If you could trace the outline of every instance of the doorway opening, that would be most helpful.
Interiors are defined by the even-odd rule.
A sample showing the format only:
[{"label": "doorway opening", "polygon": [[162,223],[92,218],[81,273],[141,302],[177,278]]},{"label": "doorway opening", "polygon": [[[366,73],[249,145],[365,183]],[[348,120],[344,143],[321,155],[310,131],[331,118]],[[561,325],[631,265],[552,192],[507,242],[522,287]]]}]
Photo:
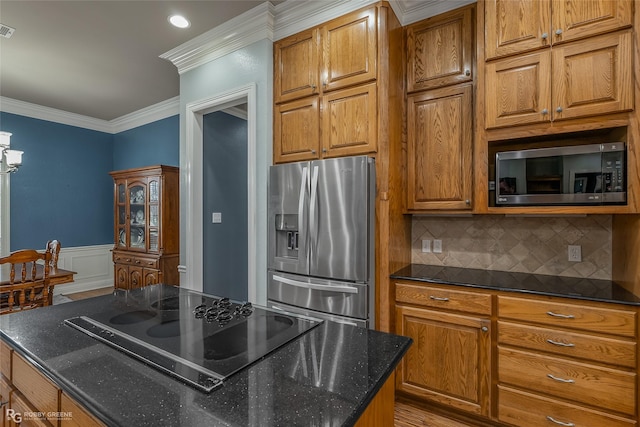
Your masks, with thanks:
[{"label": "doorway opening", "polygon": [[[257,255],[256,232],[256,193],[255,172],[257,168],[256,149],[257,138],[256,131],[256,83],[251,84],[208,98],[190,103],[186,105],[185,129],[186,131],[184,156],[181,156],[181,177],[183,185],[185,213],[185,241],[183,261],[186,267],[181,276],[181,286],[198,291],[204,291],[204,241],[203,212],[204,184],[203,161],[204,133],[204,115],[246,104],[247,130],[246,165],[247,181],[247,231],[246,235],[247,249],[247,296],[249,301],[257,301],[256,269]],[[212,218],[206,218],[210,223]]]}]

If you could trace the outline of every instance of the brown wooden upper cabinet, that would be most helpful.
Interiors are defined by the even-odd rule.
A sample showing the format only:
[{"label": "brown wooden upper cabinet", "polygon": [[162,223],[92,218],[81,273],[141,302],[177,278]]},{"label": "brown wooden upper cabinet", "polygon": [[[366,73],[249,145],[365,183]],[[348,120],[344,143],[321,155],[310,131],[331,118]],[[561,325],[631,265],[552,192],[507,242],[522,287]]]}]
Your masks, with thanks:
[{"label": "brown wooden upper cabinet", "polygon": [[600,34],[631,26],[633,19],[633,0],[582,0],[578,1],[552,0],[518,1],[510,0],[487,0],[485,4],[485,60],[521,53]]},{"label": "brown wooden upper cabinet", "polygon": [[407,127],[408,131],[408,168],[407,209],[412,210],[467,210],[472,208],[472,154],[473,149],[472,84],[464,84],[416,93],[408,97]]},{"label": "brown wooden upper cabinet", "polygon": [[473,8],[466,7],[434,17],[406,27],[407,49],[407,91],[411,92],[473,81],[473,35],[474,31]]},{"label": "brown wooden upper cabinet", "polygon": [[633,88],[632,33],[628,30],[598,36],[558,46],[547,50],[509,57],[485,63],[486,128],[538,123],[618,112],[634,109]]},{"label": "brown wooden upper cabinet", "polygon": [[279,103],[346,87],[374,80],[376,76],[377,35],[376,30],[376,8],[370,8],[337,18],[319,27],[304,31],[274,43],[274,52],[275,102]]},{"label": "brown wooden upper cabinet", "polygon": [[377,150],[377,60],[378,52],[377,7],[369,7],[332,20],[322,25],[274,42],[274,162],[279,163],[349,155],[373,153]]}]

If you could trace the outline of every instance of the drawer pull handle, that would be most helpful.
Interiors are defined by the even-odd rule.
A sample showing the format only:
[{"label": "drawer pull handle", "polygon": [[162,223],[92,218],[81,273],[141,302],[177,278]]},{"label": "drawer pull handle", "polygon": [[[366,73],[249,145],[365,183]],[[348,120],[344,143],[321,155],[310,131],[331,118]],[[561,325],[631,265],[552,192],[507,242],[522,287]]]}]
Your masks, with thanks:
[{"label": "drawer pull handle", "polygon": [[575,347],[575,344],[571,343],[565,343],[556,341],[549,339],[545,340],[549,343],[553,345],[564,347]]},{"label": "drawer pull handle", "polygon": [[571,379],[565,379],[557,377],[551,374],[547,374],[547,377],[555,381],[556,381],[564,383],[575,383],[575,380]]},{"label": "drawer pull handle", "polygon": [[438,297],[431,295],[430,298],[431,300],[440,301],[448,302],[449,300],[449,298],[445,297]]},{"label": "drawer pull handle", "polygon": [[568,319],[573,319],[576,317],[573,315],[568,315],[555,313],[551,311],[548,311],[547,314],[553,317],[563,318]]},{"label": "drawer pull handle", "polygon": [[575,427],[575,424],[570,422],[562,422],[557,420],[550,416],[547,416],[546,419],[556,424],[567,427]]}]

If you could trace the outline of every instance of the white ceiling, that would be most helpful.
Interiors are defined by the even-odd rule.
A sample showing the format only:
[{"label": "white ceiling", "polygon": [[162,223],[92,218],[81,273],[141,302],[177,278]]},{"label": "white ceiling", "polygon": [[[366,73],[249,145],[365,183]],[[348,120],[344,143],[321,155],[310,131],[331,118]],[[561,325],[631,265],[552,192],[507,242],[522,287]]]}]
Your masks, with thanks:
[{"label": "white ceiling", "polygon": [[[16,29],[10,39],[0,37],[0,96],[6,98],[108,121],[112,120],[175,97],[179,95],[179,76],[175,66],[159,56],[243,13],[266,1],[232,0],[169,1],[151,0],[129,1],[108,0],[56,1],[0,0],[0,23]],[[404,26],[417,9],[432,8],[431,16],[441,10],[454,8],[470,0],[399,0],[391,3]],[[191,19],[191,27],[183,30],[171,26],[167,21],[168,15],[179,12]],[[270,1],[275,5],[283,1]]]}]

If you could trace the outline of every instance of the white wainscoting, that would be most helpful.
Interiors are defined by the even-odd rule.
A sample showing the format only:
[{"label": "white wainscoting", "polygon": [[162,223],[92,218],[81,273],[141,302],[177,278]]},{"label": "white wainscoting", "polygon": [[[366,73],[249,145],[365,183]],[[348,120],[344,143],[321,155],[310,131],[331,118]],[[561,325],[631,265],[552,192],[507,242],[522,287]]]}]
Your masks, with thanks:
[{"label": "white wainscoting", "polygon": [[74,282],[55,286],[54,291],[54,295],[62,294],[64,295],[72,293],[85,291],[113,286],[114,280],[114,272],[111,249],[113,248],[113,244],[103,245],[62,248],[59,255],[58,267],[67,270],[75,271]]}]

